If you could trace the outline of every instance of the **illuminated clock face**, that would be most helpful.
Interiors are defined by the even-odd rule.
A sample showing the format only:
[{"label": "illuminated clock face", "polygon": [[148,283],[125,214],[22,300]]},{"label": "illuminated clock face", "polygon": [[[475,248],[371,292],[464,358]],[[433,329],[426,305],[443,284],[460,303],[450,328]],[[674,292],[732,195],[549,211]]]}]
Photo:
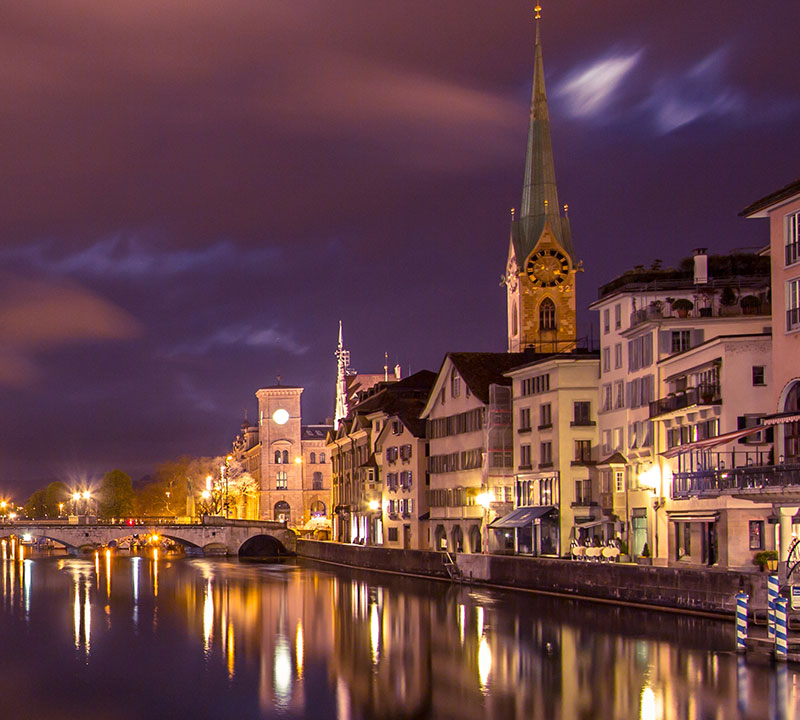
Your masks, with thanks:
[{"label": "illuminated clock face", "polygon": [[273,413],[272,418],[275,423],[282,425],[286,423],[289,419],[289,415],[288,411],[282,408],[279,408]]},{"label": "illuminated clock face", "polygon": [[540,250],[529,258],[526,267],[526,272],[532,284],[541,287],[556,287],[567,281],[569,270],[569,262],[566,256],[558,250],[552,249],[550,250]]}]

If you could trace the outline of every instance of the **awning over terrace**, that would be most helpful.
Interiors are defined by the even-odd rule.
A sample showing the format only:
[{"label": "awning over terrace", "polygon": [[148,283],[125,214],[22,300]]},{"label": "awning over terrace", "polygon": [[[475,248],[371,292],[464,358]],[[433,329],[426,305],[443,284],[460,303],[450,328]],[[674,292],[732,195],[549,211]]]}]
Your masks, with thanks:
[{"label": "awning over terrace", "polygon": [[546,506],[527,506],[518,508],[505,516],[494,521],[488,526],[492,529],[501,529],[526,527],[536,520],[541,518],[555,510],[554,506],[548,505]]},{"label": "awning over terrace", "polygon": [[661,453],[662,456],[669,458],[674,457],[687,452],[699,450],[706,450],[721,445],[735,441],[739,439],[759,432],[765,429],[765,425],[761,424],[756,426],[735,431],[691,443],[679,445]]}]

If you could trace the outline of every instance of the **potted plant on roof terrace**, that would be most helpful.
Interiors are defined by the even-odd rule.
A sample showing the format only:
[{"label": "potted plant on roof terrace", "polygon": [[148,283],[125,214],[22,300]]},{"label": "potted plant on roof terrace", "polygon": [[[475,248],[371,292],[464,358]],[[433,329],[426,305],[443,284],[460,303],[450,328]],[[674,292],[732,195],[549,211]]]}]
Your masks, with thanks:
[{"label": "potted plant on roof terrace", "polygon": [[671,303],[672,310],[681,318],[687,317],[689,312],[694,309],[694,303],[690,300],[686,298],[678,298]]}]

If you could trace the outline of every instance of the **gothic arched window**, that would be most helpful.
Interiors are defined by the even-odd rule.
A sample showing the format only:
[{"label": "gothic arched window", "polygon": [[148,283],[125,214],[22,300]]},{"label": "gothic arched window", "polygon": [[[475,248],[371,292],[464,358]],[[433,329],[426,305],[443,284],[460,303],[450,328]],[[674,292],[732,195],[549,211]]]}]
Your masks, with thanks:
[{"label": "gothic arched window", "polygon": [[274,454],[274,461],[277,465],[281,463],[281,452],[280,450],[276,450]]},{"label": "gothic arched window", "polygon": [[312,451],[310,454],[309,459],[309,461],[311,464],[315,464],[316,462],[316,456],[315,452]]},{"label": "gothic arched window", "polygon": [[557,329],[556,322],[556,309],[553,301],[549,298],[545,298],[541,303],[539,307],[539,324],[540,330],[553,330]]},{"label": "gothic arched window", "polygon": [[[794,422],[788,422],[784,424],[784,456],[782,461],[788,463],[797,463],[800,458],[800,422],[796,421]],[[800,383],[795,383],[788,393],[786,399],[784,406],[784,411],[789,412],[796,413],[800,412]]]},{"label": "gothic arched window", "polygon": [[327,461],[326,460],[325,452],[321,452],[319,457],[319,461],[322,465],[323,464]]},{"label": "gothic arched window", "polygon": [[287,463],[289,463],[289,451],[287,450],[283,450],[282,455],[282,462],[286,464]]}]

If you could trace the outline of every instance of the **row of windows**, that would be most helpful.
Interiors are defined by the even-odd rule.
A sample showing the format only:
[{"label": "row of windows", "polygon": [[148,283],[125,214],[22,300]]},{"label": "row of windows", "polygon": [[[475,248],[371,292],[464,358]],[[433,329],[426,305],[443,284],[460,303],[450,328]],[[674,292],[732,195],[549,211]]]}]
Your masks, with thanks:
[{"label": "row of windows", "polygon": [[[539,455],[540,461],[540,465],[552,465],[552,441],[540,442],[540,450]],[[531,444],[522,444],[520,447],[520,469],[532,467],[531,448]]]},{"label": "row of windows", "polygon": [[428,458],[428,470],[432,473],[441,473],[480,468],[482,464],[483,448],[475,448],[475,449],[434,456]]},{"label": "row of windows", "polygon": [[645,367],[649,367],[653,362],[653,333],[650,332],[633,339],[628,342],[628,371],[633,372]]},{"label": "row of windows", "polygon": [[519,505],[558,505],[559,501],[559,483],[557,477],[548,477],[532,480],[517,480],[517,496]]},{"label": "row of windows", "polygon": [[667,431],[667,447],[670,448],[715,437],[719,434],[719,420],[716,418],[692,425],[687,425],[671,428]]},{"label": "row of windows", "polygon": [[541,393],[549,391],[550,387],[550,377],[549,373],[545,373],[545,374],[523,379],[521,384],[522,388],[522,396],[527,396]]},{"label": "row of windows", "polygon": [[429,495],[429,503],[431,507],[462,507],[468,504],[474,505],[474,498],[468,497],[464,488],[449,488],[443,489],[430,490]]},{"label": "row of windows", "polygon": [[[276,490],[284,490],[288,489],[288,477],[286,471],[280,471],[276,473]],[[312,476],[312,490],[323,490],[323,472],[315,471]]]},{"label": "row of windows", "polygon": [[403,489],[410,489],[412,486],[413,476],[411,471],[405,471],[398,473],[387,473],[386,480],[387,489],[393,491],[397,490],[398,488]]},{"label": "row of windows", "polygon": [[[605,347],[602,352],[602,371],[605,373],[610,372],[611,368],[611,347]],[[618,343],[614,345],[614,369],[622,369],[623,361],[622,343]]]},{"label": "row of windows", "polygon": [[476,408],[476,409],[445,417],[432,419],[428,421],[428,438],[435,439],[465,433],[478,431],[483,428],[484,418],[484,413],[483,408]]},{"label": "row of windows", "polygon": [[410,460],[412,456],[412,444],[405,444],[399,447],[397,446],[387,447],[385,451],[385,457],[388,463],[392,464],[397,461],[398,457],[404,461]]},{"label": "row of windows", "polygon": [[[289,451],[287,450],[276,450],[274,453],[274,464],[287,464],[290,462]],[[309,453],[309,464],[317,464],[317,454],[313,451]],[[324,464],[326,461],[326,456],[325,452],[319,452],[319,464]]]},{"label": "row of windows", "polygon": [[409,498],[396,500],[396,499],[389,500],[387,504],[387,513],[390,517],[398,515],[401,515],[408,518],[412,513],[414,504],[413,499]]},{"label": "row of windows", "polygon": [[[621,304],[616,304],[614,307],[614,325],[616,330],[620,329],[622,325],[622,309]],[[603,312],[603,322],[604,334],[608,334],[610,331],[610,309],[606,308]]]}]

